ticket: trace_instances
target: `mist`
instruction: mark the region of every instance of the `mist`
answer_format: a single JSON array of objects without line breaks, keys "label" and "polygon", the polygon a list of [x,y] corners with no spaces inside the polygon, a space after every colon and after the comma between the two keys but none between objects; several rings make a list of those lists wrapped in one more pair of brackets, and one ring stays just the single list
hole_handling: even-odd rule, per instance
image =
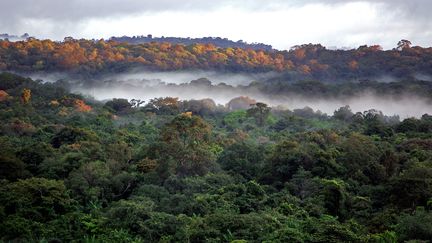
[{"label": "mist", "polygon": [[431,82],[432,80],[432,76],[425,74],[416,74],[414,77],[419,80],[427,81]]},{"label": "mist", "polygon": [[129,74],[120,74],[112,76],[106,76],[99,80],[79,82],[72,86],[72,91],[93,97],[98,100],[108,100],[114,98],[139,99],[146,101],[159,97],[177,97],[181,100],[201,99],[210,98],[220,105],[226,105],[231,99],[241,96],[247,96],[257,101],[266,103],[274,107],[283,107],[290,110],[308,107],[332,115],[335,110],[348,104],[354,112],[362,112],[372,109],[378,110],[389,116],[397,115],[401,118],[416,117],[432,113],[432,105],[430,100],[410,94],[400,94],[396,96],[386,96],[369,91],[360,93],[347,97],[322,98],[318,97],[306,97],[301,95],[285,94],[276,95],[263,93],[253,85],[247,85],[254,81],[262,81],[275,74],[270,73],[260,74],[237,74],[210,72],[189,72],[183,71],[181,72],[140,72]]},{"label": "mist", "polygon": [[[94,77],[90,79],[82,79],[71,76],[65,73],[35,73],[24,75],[34,79],[38,79],[47,82],[54,82],[60,80],[66,80],[72,92],[78,93],[102,101],[110,100],[114,98],[139,99],[147,102],[151,99],[161,97],[177,97],[181,100],[197,100],[210,98],[220,105],[226,105],[231,99],[241,96],[247,96],[259,102],[263,102],[273,107],[277,107],[291,110],[309,107],[316,111],[320,111],[329,115],[342,106],[349,105],[353,112],[362,112],[372,109],[382,111],[384,115],[390,116],[397,115],[402,119],[412,117],[420,117],[425,114],[432,114],[432,103],[431,99],[408,93],[393,95],[378,94],[373,91],[366,91],[343,97],[316,97],[297,94],[269,94],[261,91],[253,84],[265,81],[279,75],[273,72],[263,73],[238,73],[207,71],[181,71],[157,72],[140,70],[139,71]],[[392,77],[383,76],[377,81],[386,83],[398,81]],[[415,77],[420,80],[431,80],[428,76],[419,74]]]},{"label": "mist", "polygon": [[225,83],[231,85],[247,85],[254,81],[265,80],[277,76],[278,74],[274,72],[259,73],[231,72],[203,71],[205,70],[183,71],[167,71],[161,72],[142,70],[136,70],[126,73],[103,76],[99,78],[104,81],[115,80],[120,80],[132,83],[141,82],[142,80],[153,81],[158,81],[169,84],[179,84],[186,83],[201,78],[206,78],[211,80],[212,84],[216,84]]}]

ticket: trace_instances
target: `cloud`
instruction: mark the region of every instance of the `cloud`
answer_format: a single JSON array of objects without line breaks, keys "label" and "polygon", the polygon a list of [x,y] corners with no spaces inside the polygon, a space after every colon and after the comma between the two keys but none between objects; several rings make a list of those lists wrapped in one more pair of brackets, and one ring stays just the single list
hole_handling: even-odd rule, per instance
[{"label": "cloud", "polygon": [[107,38],[113,35],[140,35],[150,33],[156,35],[191,37],[216,36],[226,37],[236,40],[242,39],[249,42],[265,42],[273,45],[280,49],[285,49],[296,44],[311,43],[322,43],[329,46],[348,46],[353,47],[364,44],[381,44],[387,48],[392,48],[398,40],[404,38],[412,40],[414,44],[429,45],[432,38],[432,23],[429,13],[432,9],[432,1],[426,0],[269,0],[221,0],[217,1],[203,0],[91,0],[24,0],[2,1],[0,11],[0,32],[8,32],[12,34],[22,34],[26,32],[40,38],[51,38],[59,40],[66,36],[93,38]]},{"label": "cloud", "polygon": [[3,1],[0,10],[1,19],[3,20],[29,17],[34,18],[61,20],[79,20],[87,18],[116,16],[150,12],[177,11],[209,11],[223,7],[231,6],[229,7],[248,9],[254,11],[297,7],[309,4],[327,4],[336,5],[359,2],[365,2],[373,4],[384,4],[388,10],[402,10],[408,15],[413,15],[418,16],[429,15],[432,5],[432,1],[426,0],[334,0],[270,0],[266,1],[258,0],[221,0],[217,1],[203,0],[160,0],[156,1],[152,0],[94,0],[90,1],[86,0],[38,0],[36,4],[34,0],[16,0],[14,1]]}]

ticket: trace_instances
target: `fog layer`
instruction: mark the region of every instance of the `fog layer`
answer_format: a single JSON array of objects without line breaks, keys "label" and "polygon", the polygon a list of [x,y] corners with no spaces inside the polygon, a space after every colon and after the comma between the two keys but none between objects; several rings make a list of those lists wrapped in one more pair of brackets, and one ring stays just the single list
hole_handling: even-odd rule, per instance
[{"label": "fog layer", "polygon": [[[413,117],[421,117],[424,113],[432,114],[432,105],[430,100],[413,95],[401,94],[394,96],[385,96],[371,92],[363,92],[343,98],[330,98],[308,97],[294,94],[267,94],[260,91],[252,85],[244,86],[256,80],[263,80],[272,77],[273,73],[259,74],[237,74],[209,72],[201,71],[197,72],[145,72],[130,74],[121,74],[90,81],[76,81],[72,87],[72,91],[91,96],[99,100],[108,100],[114,98],[139,99],[146,101],[158,97],[177,97],[183,100],[212,98],[217,104],[226,105],[233,97],[246,96],[273,106],[280,106],[289,110],[307,107],[330,114],[340,107],[349,105],[354,112],[361,112],[372,109],[381,110],[386,116],[398,115],[402,118]],[[196,80],[199,76],[206,78]]]}]

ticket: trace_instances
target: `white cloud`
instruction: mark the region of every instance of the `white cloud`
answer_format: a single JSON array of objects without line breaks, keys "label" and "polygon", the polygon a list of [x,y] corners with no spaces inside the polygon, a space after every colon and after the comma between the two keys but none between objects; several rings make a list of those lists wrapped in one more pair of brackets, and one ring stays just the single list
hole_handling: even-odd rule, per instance
[{"label": "white cloud", "polygon": [[109,0],[95,0],[91,1],[77,0],[62,1],[58,0],[39,0],[37,6],[30,0],[6,1],[0,9],[0,32],[8,32],[14,34],[21,34],[25,32],[40,38],[62,39],[66,36],[93,38],[107,38],[112,36],[153,34],[155,36],[168,36],[191,37],[216,36],[225,37],[235,40],[242,39],[249,42],[261,42],[270,44],[280,49],[286,49],[296,44],[313,43],[321,43],[327,46],[349,46],[354,47],[364,44],[380,44],[387,48],[392,48],[402,38],[410,39],[414,44],[429,46],[432,39],[432,32],[427,30],[432,28],[432,22],[428,14],[432,5],[431,1],[421,0],[404,1],[400,0],[365,0],[361,1],[321,0],[291,1],[273,0],[266,1],[226,0],[217,1],[187,0],[180,1],[168,0],[151,1],[147,0],[125,0],[121,1]]}]

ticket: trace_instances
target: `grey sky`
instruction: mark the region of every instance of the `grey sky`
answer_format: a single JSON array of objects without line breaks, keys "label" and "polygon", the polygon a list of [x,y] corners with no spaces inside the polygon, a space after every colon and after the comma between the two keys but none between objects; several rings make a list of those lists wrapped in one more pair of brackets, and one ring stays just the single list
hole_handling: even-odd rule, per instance
[{"label": "grey sky", "polygon": [[262,42],[270,44],[280,49],[286,49],[293,45],[307,43],[321,43],[327,46],[352,47],[364,44],[380,44],[387,48],[393,48],[400,39],[410,39],[415,45],[432,46],[432,18],[429,14],[432,10],[432,1],[426,0],[296,0],[161,0],[154,1],[146,0],[16,0],[12,1],[0,0],[0,33],[21,34],[27,32],[31,35],[40,38],[62,39],[67,36],[90,38],[107,38],[111,36],[152,34],[156,36],[175,36],[188,37],[219,36],[237,40],[242,39],[249,42]]}]

